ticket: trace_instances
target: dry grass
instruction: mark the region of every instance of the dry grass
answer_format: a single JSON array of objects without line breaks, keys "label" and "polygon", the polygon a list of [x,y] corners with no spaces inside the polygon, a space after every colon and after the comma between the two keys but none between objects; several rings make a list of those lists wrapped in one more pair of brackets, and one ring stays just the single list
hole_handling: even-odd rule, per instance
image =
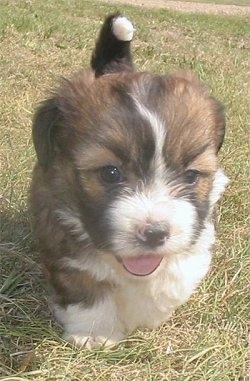
[{"label": "dry grass", "polygon": [[137,65],[144,70],[158,71],[162,73],[181,67],[192,68],[211,86],[215,94],[228,106],[228,132],[222,155],[223,164],[232,180],[224,198],[219,214],[220,220],[220,233],[212,268],[210,274],[190,301],[176,312],[175,316],[158,330],[136,332],[127,343],[123,343],[112,351],[103,350],[90,352],[73,349],[59,338],[60,329],[53,320],[46,303],[46,294],[38,263],[38,254],[32,237],[27,206],[27,196],[31,172],[35,157],[30,137],[31,119],[35,105],[60,75],[67,75],[79,67],[88,63],[95,36],[103,16],[116,8],[94,1],[60,0],[6,1],[0,2],[0,79],[1,83],[0,132],[0,160],[1,168],[0,191],[1,231],[0,256],[1,263],[0,270],[0,379],[11,380],[66,381],[98,380],[125,381],[200,380],[223,381],[249,381],[248,345],[249,341],[247,329],[250,305],[247,287],[249,282],[248,205],[247,161],[249,157],[248,133],[249,129],[247,71],[250,43],[247,37],[248,24],[246,19],[193,15],[185,15],[164,11],[145,10],[124,6],[124,11],[136,24],[137,32],[134,44],[134,53]]}]

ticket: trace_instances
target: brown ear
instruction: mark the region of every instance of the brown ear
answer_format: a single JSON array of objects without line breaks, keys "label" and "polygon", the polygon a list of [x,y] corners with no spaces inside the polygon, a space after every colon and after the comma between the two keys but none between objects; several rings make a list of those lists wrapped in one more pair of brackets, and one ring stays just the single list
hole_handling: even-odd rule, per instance
[{"label": "brown ear", "polygon": [[217,148],[217,152],[219,151],[223,143],[225,135],[226,124],[225,109],[224,105],[220,102],[217,99],[213,98],[215,105],[215,113],[216,117],[215,120],[216,132],[215,130],[216,136]]},{"label": "brown ear", "polygon": [[47,167],[49,163],[53,160],[55,153],[55,136],[56,128],[58,124],[60,115],[59,111],[56,105],[55,99],[51,98],[43,102],[37,110],[35,114],[33,122],[32,133],[33,141],[37,156],[39,164],[44,167]]},{"label": "brown ear", "polygon": [[217,152],[219,151],[224,141],[226,124],[225,109],[224,105],[214,97],[215,96],[210,95],[210,91],[208,87],[203,83],[200,80],[196,74],[190,70],[180,70],[174,75],[179,79],[190,83],[195,85],[195,86],[199,87],[202,92],[210,102],[212,109],[215,128],[215,141]]}]

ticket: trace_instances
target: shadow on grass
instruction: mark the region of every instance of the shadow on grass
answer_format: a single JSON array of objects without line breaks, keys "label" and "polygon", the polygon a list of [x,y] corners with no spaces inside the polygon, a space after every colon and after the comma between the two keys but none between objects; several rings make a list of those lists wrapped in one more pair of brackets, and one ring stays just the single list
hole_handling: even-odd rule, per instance
[{"label": "shadow on grass", "polygon": [[29,212],[13,213],[10,211],[2,211],[0,218],[0,298],[0,374],[5,376],[16,374],[21,371],[27,370],[31,367],[34,368],[35,354],[35,348],[44,340],[53,338],[57,338],[55,327],[52,327],[53,323],[53,318],[48,306],[46,298],[46,288],[39,262],[38,250],[33,238]]}]

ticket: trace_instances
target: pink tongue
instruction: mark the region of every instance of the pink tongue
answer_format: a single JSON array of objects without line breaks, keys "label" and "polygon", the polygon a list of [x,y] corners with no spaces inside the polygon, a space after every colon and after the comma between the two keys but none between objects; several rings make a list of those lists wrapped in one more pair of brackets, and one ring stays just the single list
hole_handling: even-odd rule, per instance
[{"label": "pink tongue", "polygon": [[123,258],[122,261],[124,268],[129,272],[135,275],[145,276],[150,274],[160,265],[162,258],[161,256],[153,255],[148,254],[150,255],[143,255],[136,257],[131,257]]}]

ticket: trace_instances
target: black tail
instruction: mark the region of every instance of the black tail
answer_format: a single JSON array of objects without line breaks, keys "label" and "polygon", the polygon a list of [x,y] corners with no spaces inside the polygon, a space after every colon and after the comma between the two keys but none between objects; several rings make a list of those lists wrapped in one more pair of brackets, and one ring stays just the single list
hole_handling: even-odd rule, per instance
[{"label": "black tail", "polygon": [[101,29],[91,60],[91,67],[95,72],[97,77],[109,73],[124,71],[132,71],[133,67],[132,56],[130,50],[130,43],[133,37],[133,26],[129,20],[119,14],[115,14],[107,17]]}]

